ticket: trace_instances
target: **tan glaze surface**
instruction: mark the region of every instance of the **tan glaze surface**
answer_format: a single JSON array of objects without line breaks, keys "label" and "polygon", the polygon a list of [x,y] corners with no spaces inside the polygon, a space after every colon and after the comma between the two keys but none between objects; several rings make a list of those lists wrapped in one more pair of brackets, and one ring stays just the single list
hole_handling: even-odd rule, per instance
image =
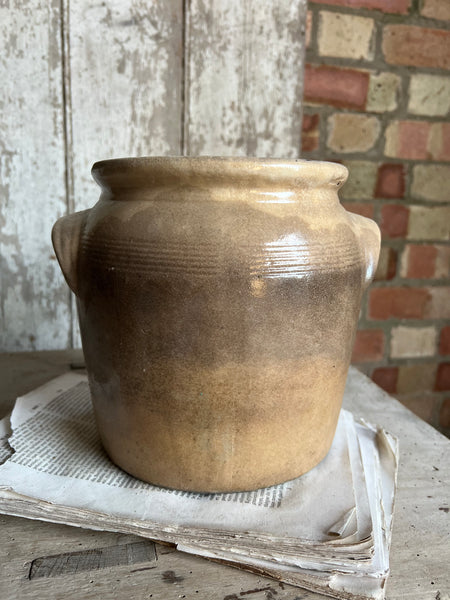
[{"label": "tan glaze surface", "polygon": [[93,166],[94,177],[102,187],[102,195],[95,208],[60,219],[54,227],[53,242],[68,283],[77,295],[83,345],[98,425],[107,452],[118,465],[137,477],[159,485],[198,491],[232,491],[254,489],[294,478],[316,465],[329,451],[341,403],[362,294],[375,269],[379,250],[379,231],[373,221],[347,213],[339,204],[336,191],[348,176],[344,166],[328,163],[258,159],[176,158],[108,160]]}]

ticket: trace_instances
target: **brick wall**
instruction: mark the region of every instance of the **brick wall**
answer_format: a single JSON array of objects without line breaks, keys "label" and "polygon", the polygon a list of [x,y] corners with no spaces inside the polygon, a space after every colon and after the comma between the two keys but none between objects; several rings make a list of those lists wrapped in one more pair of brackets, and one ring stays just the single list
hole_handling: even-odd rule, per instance
[{"label": "brick wall", "polygon": [[349,180],[341,192],[341,200],[347,210],[375,219],[381,227],[383,241],[379,266],[375,280],[365,297],[352,361],[382,387],[394,395],[413,411],[446,433],[450,433],[450,141],[450,0],[309,0],[303,134],[303,156],[308,158],[343,162],[350,170]]}]

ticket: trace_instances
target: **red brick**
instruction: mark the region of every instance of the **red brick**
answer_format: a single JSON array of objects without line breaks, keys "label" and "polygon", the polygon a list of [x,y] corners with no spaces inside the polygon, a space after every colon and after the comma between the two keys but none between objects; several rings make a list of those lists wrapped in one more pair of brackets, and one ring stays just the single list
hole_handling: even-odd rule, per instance
[{"label": "red brick", "polygon": [[302,127],[302,152],[309,152],[317,149],[319,145],[319,124],[320,118],[319,114],[304,114],[303,118]]},{"label": "red brick", "polygon": [[446,326],[442,328],[440,336],[439,349],[439,353],[442,355],[450,354],[450,326]]},{"label": "red brick", "polygon": [[383,237],[393,238],[404,237],[406,236],[408,230],[409,212],[409,208],[402,205],[384,205],[381,210],[381,220],[380,227]]},{"label": "red brick", "polygon": [[380,330],[363,330],[357,331],[353,349],[352,360],[353,363],[358,363],[378,361],[383,357],[384,349],[384,333]]},{"label": "red brick", "polygon": [[384,390],[389,393],[394,393],[396,392],[398,376],[398,367],[381,367],[374,370],[372,374],[372,380]]},{"label": "red brick", "polygon": [[408,14],[408,10],[410,5],[410,0],[310,0],[310,4],[324,4],[354,8],[363,8],[379,10],[386,13],[404,14]]},{"label": "red brick", "polygon": [[345,202],[341,204],[346,210],[352,213],[357,214],[369,218],[373,218],[374,212],[374,208],[372,204],[368,203],[349,202]]},{"label": "red brick", "polygon": [[445,391],[450,390],[450,363],[441,363],[438,367],[436,375],[435,390],[438,391]]},{"label": "red brick", "polygon": [[397,265],[397,253],[392,247],[382,246],[380,253],[378,264],[374,279],[376,281],[391,280],[396,275]]},{"label": "red brick", "polygon": [[426,160],[430,158],[429,145],[431,126],[430,122],[418,121],[392,121],[386,129],[385,138],[386,136],[385,154],[392,157],[415,160]]},{"label": "red brick", "polygon": [[305,152],[311,152],[317,149],[319,144],[318,138],[318,134],[317,136],[309,135],[303,135],[302,138],[302,151]]},{"label": "red brick", "polygon": [[[440,128],[440,132],[439,130],[436,137],[438,138],[435,148],[431,148],[431,154],[433,159],[437,161],[450,161],[450,123],[436,123],[433,128]],[[435,145],[431,143],[431,146]]]},{"label": "red brick", "polygon": [[304,132],[316,131],[319,124],[319,118],[320,118],[319,114],[303,114],[302,130]]},{"label": "red brick", "polygon": [[408,158],[416,160],[424,158],[428,158],[428,142],[431,125],[427,122],[403,121],[399,123],[398,150],[398,156],[404,158]]},{"label": "red brick", "polygon": [[385,134],[385,145],[384,152],[386,156],[414,160],[450,161],[450,123],[441,122],[415,121],[398,121],[394,120],[387,126]]},{"label": "red brick", "polygon": [[309,102],[320,103],[343,108],[364,109],[366,104],[369,82],[369,72],[350,69],[344,69],[327,66],[320,66],[306,65],[305,69],[304,84],[304,101]]},{"label": "red brick", "polygon": [[386,279],[389,280],[394,278],[396,274],[397,264],[397,254],[395,250],[391,248],[389,248],[389,254],[388,267],[386,275]]},{"label": "red brick", "polygon": [[446,428],[450,428],[450,397],[446,398],[445,398],[442,404],[439,417],[439,423],[441,427]]},{"label": "red brick", "polygon": [[369,317],[376,320],[381,320],[393,318],[411,318],[419,319],[423,318],[426,307],[430,299],[430,294],[427,289],[421,288],[395,287],[397,288],[376,288],[371,290],[369,300]]},{"label": "red brick", "polygon": [[305,42],[306,48],[309,48],[311,40],[312,29],[313,23],[313,16],[312,11],[308,10],[307,13],[306,25]]},{"label": "red brick", "polygon": [[430,67],[435,68],[450,69],[450,31],[413,26],[403,25],[388,25],[384,27],[382,47],[386,62],[391,64],[420,67]]},{"label": "red brick", "polygon": [[378,170],[375,192],[375,197],[394,198],[403,198],[405,191],[405,169],[403,164],[386,163],[381,165]]},{"label": "red brick", "polygon": [[414,244],[408,246],[408,261],[407,272],[406,274],[408,278],[433,278],[435,274],[437,252],[437,248],[432,245],[412,245]]}]

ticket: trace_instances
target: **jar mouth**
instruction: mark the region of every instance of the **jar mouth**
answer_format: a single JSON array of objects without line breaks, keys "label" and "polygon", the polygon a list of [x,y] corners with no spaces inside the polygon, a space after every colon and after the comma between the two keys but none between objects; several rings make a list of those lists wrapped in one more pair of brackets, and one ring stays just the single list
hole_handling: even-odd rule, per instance
[{"label": "jar mouth", "polygon": [[347,178],[349,173],[346,167],[338,163],[299,159],[229,157],[202,156],[198,157],[165,156],[159,157],[135,157],[104,160],[95,163],[92,168],[92,176],[103,190],[113,192],[164,187],[179,187],[200,188],[223,187],[263,189],[289,189],[300,187],[304,189],[323,188],[340,188]]}]

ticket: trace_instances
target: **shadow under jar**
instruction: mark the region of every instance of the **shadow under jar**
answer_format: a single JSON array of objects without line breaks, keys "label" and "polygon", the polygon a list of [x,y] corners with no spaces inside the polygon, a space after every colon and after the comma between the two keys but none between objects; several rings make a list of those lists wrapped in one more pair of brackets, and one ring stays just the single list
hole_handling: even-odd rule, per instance
[{"label": "shadow under jar", "polygon": [[116,159],[95,163],[92,174],[102,189],[100,199],[93,208],[61,218],[53,228],[53,244],[67,282],[76,295],[83,346],[96,419],[103,444],[112,461],[131,474],[156,485],[200,492],[242,491],[273,485],[299,476],[317,465],[329,451],[337,424],[363,292],[376,268],[380,244],[379,229],[373,221],[344,211],[336,192],[348,177],[346,168],[338,164],[299,160],[161,157]]}]

